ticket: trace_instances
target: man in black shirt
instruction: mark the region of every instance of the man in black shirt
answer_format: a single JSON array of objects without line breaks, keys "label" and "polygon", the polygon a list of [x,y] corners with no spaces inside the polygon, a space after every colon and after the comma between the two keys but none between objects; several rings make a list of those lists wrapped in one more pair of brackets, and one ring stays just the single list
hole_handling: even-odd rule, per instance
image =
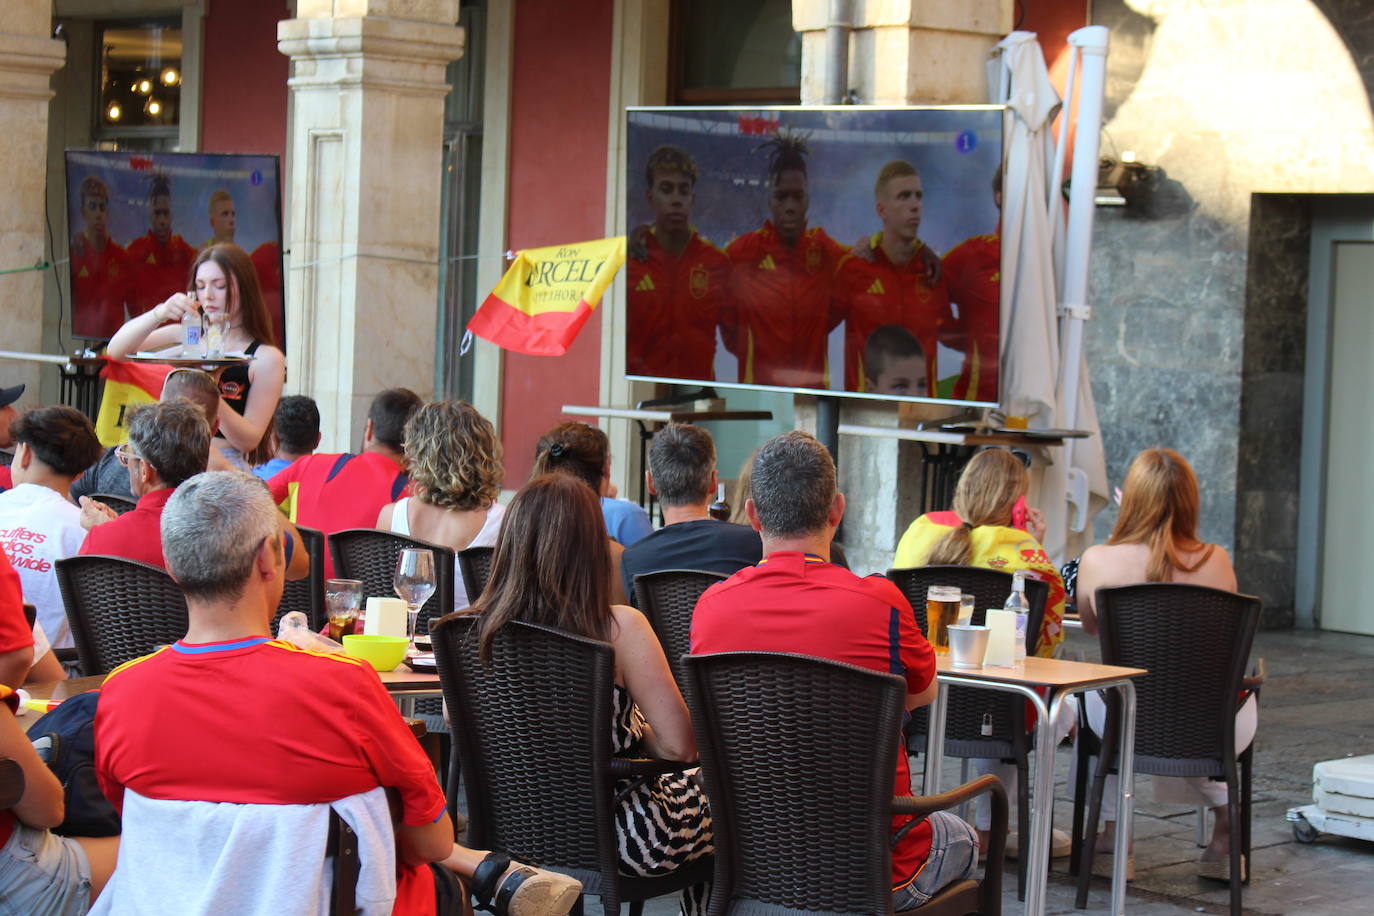
[{"label": "man in black shirt", "polygon": [[634,599],[633,582],[636,575],[671,569],[710,570],[730,575],[761,560],[761,543],[758,533],[749,527],[711,519],[707,510],[717,487],[716,453],[712,437],[702,428],[688,424],[668,424],[655,435],[650,448],[648,484],[661,503],[665,526],[625,549],[621,563],[626,592]]}]

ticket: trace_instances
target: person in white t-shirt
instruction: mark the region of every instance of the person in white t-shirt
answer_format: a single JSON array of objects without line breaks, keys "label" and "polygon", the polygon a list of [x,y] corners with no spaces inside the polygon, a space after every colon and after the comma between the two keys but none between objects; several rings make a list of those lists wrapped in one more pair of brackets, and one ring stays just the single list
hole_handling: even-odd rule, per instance
[{"label": "person in white t-shirt", "polygon": [[35,606],[38,620],[54,648],[72,647],[73,643],[53,564],[58,560],[76,555],[87,533],[80,523],[80,509],[68,500],[73,479],[100,458],[102,448],[89,419],[77,410],[63,405],[28,410],[12,424],[11,432],[16,444],[11,470],[14,487],[0,495],[0,545],[20,577],[25,601]]}]

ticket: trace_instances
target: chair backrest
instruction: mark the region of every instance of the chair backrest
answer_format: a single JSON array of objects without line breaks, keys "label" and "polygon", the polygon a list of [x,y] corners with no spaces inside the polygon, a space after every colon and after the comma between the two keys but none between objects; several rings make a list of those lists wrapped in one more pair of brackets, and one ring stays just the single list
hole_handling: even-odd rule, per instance
[{"label": "chair backrest", "polygon": [[286,582],[278,607],[271,624],[271,634],[276,636],[280,619],[287,613],[295,610],[306,614],[312,629],[317,632],[323,629],[327,623],[324,595],[324,578],[326,542],[323,532],[303,526],[297,526],[303,545],[310,557],[308,574],[305,578]]},{"label": "chair backrest", "polygon": [[329,534],[327,538],[336,577],[362,580],[364,597],[395,596],[393,581],[397,560],[402,550],[410,547],[433,550],[437,584],[435,592],[420,609],[415,632],[425,634],[432,619],[453,612],[455,550],[451,548],[404,535],[373,529],[347,529]]},{"label": "chair backrest", "polygon": [[469,547],[457,553],[457,559],[469,605],[474,604],[484,589],[489,577],[495,547],[485,546],[483,547]]},{"label": "chair backrest", "polygon": [[6,810],[15,806],[23,797],[26,785],[24,772],[18,761],[8,758],[0,758],[0,810]]},{"label": "chair backrest", "polygon": [[57,560],[54,566],[84,676],[105,674],[124,662],[152,652],[157,646],[171,644],[185,635],[188,627],[187,603],[181,589],[164,570],[120,557],[89,555]]},{"label": "chair backrest", "polygon": [[136,501],[120,495],[99,493],[97,494],[92,494],[91,498],[105,504],[119,515],[122,515],[132,510],[136,507]]},{"label": "chair backrest", "polygon": [[32,630],[37,618],[37,611],[35,606],[28,603],[23,603],[23,611],[27,628]]},{"label": "chair backrest", "polygon": [[693,718],[711,807],[717,865],[713,894],[726,894],[726,902],[753,901],[792,911],[868,914],[891,913],[890,808],[906,687],[902,678],[836,662],[785,653],[733,652],[685,658]]},{"label": "chair backrest", "polygon": [[613,793],[609,776],[613,651],[610,644],[523,622],[507,622],[495,636],[490,667],[482,665],[478,653],[478,616],[458,612],[436,621],[431,633],[465,783],[469,818],[468,846],[500,850],[523,860],[553,865],[584,880],[589,889],[601,880],[615,880],[617,861],[612,817]]},{"label": "chair backrest", "polygon": [[1094,598],[1104,663],[1147,669],[1148,674],[1134,680],[1137,699],[1135,751],[1137,772],[1181,776],[1223,775],[1222,760],[1235,760],[1234,723],[1237,703],[1261,609],[1261,599],[1206,587],[1168,582],[1098,588]]},{"label": "chair backrest", "polygon": [[[1006,751],[993,752],[986,749],[990,741],[1009,747],[1024,741],[1023,717],[1024,701],[1008,694],[955,686],[949,690],[946,722],[947,752],[963,756],[1002,756]],[[1011,591],[1012,573],[985,568],[950,565],[933,565],[921,567],[889,570],[886,576],[894,581],[912,606],[918,627],[926,634],[926,591],[932,585],[948,585],[975,596],[974,626],[985,623],[987,608],[1001,608]],[[1048,583],[1027,576],[1025,583],[1025,592],[1030,608],[1028,623],[1028,655],[1034,653],[1049,594]],[[929,711],[923,708],[913,712],[908,730],[912,734],[925,734]],[[987,715],[992,717],[991,734],[985,734],[984,723]]]},{"label": "chair backrest", "polygon": [[692,616],[698,599],[710,585],[729,577],[723,574],[709,571],[674,569],[636,575],[633,584],[637,608],[645,613],[662,646],[679,687],[685,690],[686,677],[681,658],[690,652],[690,631]]}]

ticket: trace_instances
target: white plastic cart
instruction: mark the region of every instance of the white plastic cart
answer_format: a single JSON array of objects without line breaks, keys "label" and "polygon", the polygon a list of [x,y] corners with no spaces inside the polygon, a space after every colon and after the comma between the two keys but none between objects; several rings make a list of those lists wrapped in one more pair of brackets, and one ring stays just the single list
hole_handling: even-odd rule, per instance
[{"label": "white plastic cart", "polygon": [[1295,839],[1301,843],[1312,843],[1322,832],[1374,842],[1374,754],[1320,762],[1314,765],[1313,788],[1314,804],[1289,809],[1286,819],[1291,822]]}]

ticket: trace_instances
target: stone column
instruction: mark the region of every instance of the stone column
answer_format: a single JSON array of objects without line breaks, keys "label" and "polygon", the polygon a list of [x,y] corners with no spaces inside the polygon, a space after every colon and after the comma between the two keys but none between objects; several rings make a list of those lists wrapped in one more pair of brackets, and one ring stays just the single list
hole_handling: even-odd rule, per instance
[{"label": "stone column", "polygon": [[[850,47],[848,88],[857,91],[860,103],[884,105],[931,104],[979,104],[987,102],[985,65],[992,48],[1012,27],[1012,0],[849,0]],[[862,573],[883,572],[890,566],[898,539],[918,513],[922,478],[921,445],[892,439],[841,437],[839,455],[840,485],[848,501],[843,541],[851,567]],[[830,24],[831,0],[793,0],[794,28],[803,35],[802,104],[818,104],[823,100],[827,64],[825,28]],[[841,402],[840,422],[876,426],[898,426],[897,406],[852,399]],[[815,397],[799,396],[795,401],[797,427],[815,432]],[[940,417],[960,409],[902,405],[902,416]]]},{"label": "stone column", "polygon": [[463,52],[463,32],[456,25],[459,0],[298,0],[296,18],[278,24],[279,50],[291,58],[291,125],[289,147],[289,247],[287,291],[288,390],[307,392],[319,402],[327,449],[356,448],[371,398],[382,389],[405,385],[423,396],[433,393],[438,300],[443,108],[448,86],[445,67]]},{"label": "stone column", "polygon": [[[13,270],[42,264],[45,254],[45,178],[47,170],[48,123],[51,74],[65,64],[66,48],[63,41],[52,39],[51,3],[47,0],[31,0],[7,8],[0,24],[0,159],[8,173],[0,194],[0,270]],[[41,353],[43,337],[43,271],[0,274],[0,349]],[[39,387],[41,363],[0,361],[0,387],[23,383],[28,387],[23,405],[42,403]]]}]

